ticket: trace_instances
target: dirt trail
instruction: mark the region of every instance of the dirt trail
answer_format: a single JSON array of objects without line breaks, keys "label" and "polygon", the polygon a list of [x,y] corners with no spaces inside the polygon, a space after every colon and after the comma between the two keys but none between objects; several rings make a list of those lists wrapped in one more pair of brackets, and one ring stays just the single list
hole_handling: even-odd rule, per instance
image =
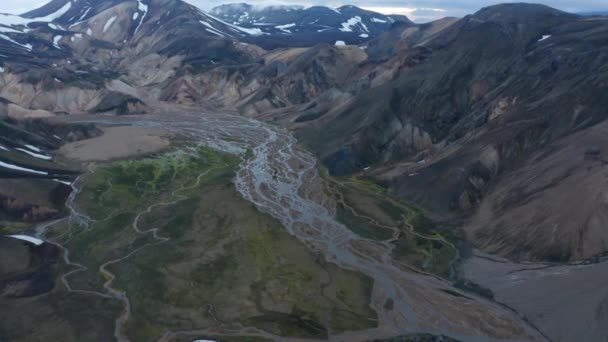
[{"label": "dirt trail", "polygon": [[[171,193],[171,197],[176,199],[171,201],[152,204],[137,214],[131,225],[132,229],[138,234],[143,235],[151,234],[156,242],[146,244],[124,256],[107,262],[99,267],[99,272],[107,279],[103,286],[107,293],[85,290],[73,289],[68,280],[69,277],[77,273],[84,272],[88,270],[86,266],[72,261],[70,258],[70,253],[68,249],[58,242],[47,240],[47,242],[56,246],[62,250],[64,262],[75,269],[61,276],[61,280],[68,292],[75,293],[98,296],[104,298],[115,299],[123,303],[124,307],[123,311],[120,316],[116,319],[114,335],[117,341],[122,342],[130,341],[124,332],[124,326],[128,320],[131,314],[131,304],[127,293],[113,288],[112,286],[116,277],[108,268],[113,265],[123,262],[144,249],[170,241],[170,239],[159,235],[159,228],[151,228],[143,231],[139,226],[139,222],[143,215],[149,214],[155,209],[161,207],[174,205],[188,198],[187,196],[179,195],[180,192],[196,188],[200,185],[202,178],[218,167],[214,167],[200,174],[191,185],[186,184]],[[77,229],[88,228],[96,221],[80,211],[75,203],[77,197],[81,190],[79,186],[80,178],[72,184],[73,191],[66,203],[66,207],[70,210],[70,215],[67,219],[71,229],[75,224]],[[37,228],[38,236],[43,237],[48,229],[66,219],[62,219],[46,224],[42,225]],[[88,172],[94,172],[91,167]]]}]

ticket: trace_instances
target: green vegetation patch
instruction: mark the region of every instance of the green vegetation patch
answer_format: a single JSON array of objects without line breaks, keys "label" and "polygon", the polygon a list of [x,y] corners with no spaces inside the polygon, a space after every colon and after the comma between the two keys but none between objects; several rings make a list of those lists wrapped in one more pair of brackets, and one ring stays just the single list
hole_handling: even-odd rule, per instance
[{"label": "green vegetation patch", "polygon": [[32,224],[25,223],[21,222],[7,221],[0,221],[0,234],[3,235],[15,234],[27,230],[27,229],[32,227]]},{"label": "green vegetation patch", "polygon": [[350,208],[347,209],[343,204],[338,204],[337,211],[337,217],[338,221],[347,226],[352,231],[364,238],[381,241],[392,239],[393,234],[393,230],[379,226],[373,223],[369,220],[363,217],[358,216],[350,210]]},{"label": "green vegetation patch", "polygon": [[[99,168],[87,178],[77,202],[78,207],[95,221],[88,227],[71,227],[64,237],[64,242],[71,252],[72,259],[88,268],[69,277],[70,284],[77,289],[103,291],[103,284],[110,278],[99,270],[104,263],[115,277],[112,288],[128,293],[132,314],[126,324],[126,333],[132,341],[155,341],[169,331],[198,331],[209,328],[244,326],[253,326],[279,336],[326,338],[329,333],[370,328],[377,325],[377,315],[369,306],[374,281],[361,274],[344,270],[326,262],[293,237],[272,217],[262,214],[237,193],[232,182],[240,161],[237,157],[201,147],[137,160],[114,162]],[[134,222],[143,235],[134,229]]]},{"label": "green vegetation patch", "polygon": [[289,235],[281,225],[269,216],[263,215],[236,193],[230,183],[213,185],[200,194],[196,210],[190,211],[191,219],[178,220],[189,224],[189,230],[169,219],[160,219],[170,212],[182,212],[177,206],[170,206],[151,215],[164,236],[174,236],[169,242],[142,251],[125,263],[117,264],[112,269],[118,276],[117,287],[127,289],[135,312],[139,313],[129,327],[130,336],[135,340],[150,340],[158,337],[159,329],[183,330],[240,324],[254,326],[280,336],[313,337],[326,337],[329,331],[356,330],[376,326],[376,315],[369,307],[372,285],[371,280],[357,273],[344,271],[331,264],[324,263],[320,257],[311,253],[304,245]]},{"label": "green vegetation patch", "polygon": [[273,340],[266,338],[254,336],[229,336],[221,335],[223,336],[209,335],[205,335],[201,336],[196,334],[196,338],[192,337],[178,337],[173,340],[176,342],[191,342],[195,340],[208,340],[226,342],[270,342]]},{"label": "green vegetation patch", "polygon": [[[114,322],[122,310],[120,303],[114,300],[100,297],[68,292],[62,285],[56,284],[54,290],[43,295],[25,298],[11,298],[0,295],[0,340],[16,342],[41,341],[63,341],[67,342],[88,341],[110,342],[115,340],[113,335],[114,329]],[[66,268],[61,270],[51,270],[58,275],[68,271]]]},{"label": "green vegetation patch", "polygon": [[461,239],[457,234],[452,231],[444,229],[426,217],[423,211],[390,195],[382,185],[370,178],[356,177],[331,177],[326,170],[319,170],[329,184],[329,194],[337,200],[337,219],[355,233],[363,238],[380,241],[391,240],[395,246],[392,255],[395,260],[405,263],[420,270],[448,278],[452,261],[457,257],[458,253],[455,246]]}]

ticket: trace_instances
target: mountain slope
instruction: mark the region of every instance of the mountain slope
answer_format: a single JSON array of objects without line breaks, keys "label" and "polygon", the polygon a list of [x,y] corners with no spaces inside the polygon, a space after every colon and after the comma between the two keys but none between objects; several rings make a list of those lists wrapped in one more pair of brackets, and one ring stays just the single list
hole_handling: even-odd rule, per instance
[{"label": "mountain slope", "polygon": [[[586,258],[606,249],[604,232],[592,228],[586,222],[593,214],[575,216],[571,224],[556,227],[563,234],[574,234],[578,230],[582,236],[573,245],[563,246],[561,241],[550,237],[554,234],[549,223],[558,220],[558,212],[540,209],[541,202],[529,202],[528,196],[551,196],[551,191],[521,193],[516,185],[503,183],[499,191],[494,186],[506,175],[528,165],[534,172],[532,153],[606,120],[606,100],[601,94],[606,85],[608,56],[605,51],[608,23],[605,19],[587,20],[543,6],[515,4],[490,7],[457,22],[423,45],[432,53],[419,63],[403,71],[396,80],[368,91],[344,106],[333,109],[300,131],[299,136],[320,155],[331,170],[338,174],[356,172],[370,165],[378,165],[376,176],[384,179],[396,193],[445,215],[472,214],[480,204],[486,208],[483,216],[472,223],[472,239],[489,250],[511,258],[566,260]],[[495,201],[492,192],[509,190],[522,205],[519,210],[537,213],[542,216],[522,218],[508,207],[484,202]],[[564,155],[560,161],[565,168],[578,166],[579,161]],[[562,188],[567,195],[579,191],[573,181],[570,187]],[[592,190],[580,196],[587,198],[598,197]],[[518,175],[518,179],[535,179],[533,175]],[[585,246],[590,240],[598,243],[591,248]],[[527,234],[517,234],[518,229],[527,230]]]},{"label": "mountain slope", "polygon": [[80,1],[68,0],[59,0],[49,2],[41,7],[22,14],[22,17],[30,19],[34,19],[41,22],[53,22],[62,25],[70,25],[87,19],[103,11],[104,10],[121,2],[118,0],[102,0],[96,1],[84,0]]},{"label": "mountain slope", "polygon": [[[0,16],[1,30],[6,31],[0,38],[0,48],[4,53],[0,60],[5,73],[0,78],[0,84],[5,85],[0,91],[0,95],[19,106],[25,107],[25,111],[44,111],[44,114],[25,114],[25,116],[49,116],[59,112],[90,112],[141,113],[147,111],[146,102],[150,100],[147,92],[135,89],[152,82],[157,84],[174,75],[176,69],[184,65],[197,69],[211,68],[216,64],[245,64],[254,60],[255,56],[237,44],[237,39],[258,34],[257,30],[245,29],[222,21],[184,2],[175,0],[116,1],[102,1],[98,2],[54,0],[41,8],[27,13],[23,16]],[[157,68],[151,70],[146,64],[156,62]]]},{"label": "mountain slope", "polygon": [[0,114],[0,180],[0,221],[3,227],[22,222],[31,223],[42,222],[59,218],[64,208],[64,203],[71,191],[71,184],[77,175],[77,171],[57,160],[54,153],[64,143],[92,137],[100,133],[91,125],[66,125],[50,124],[37,120],[25,122],[1,118]]},{"label": "mountain slope", "polygon": [[[312,36],[304,32],[305,37],[288,38],[289,43],[283,44],[279,35],[268,35],[257,27],[240,27],[179,0],[114,0],[94,1],[54,0],[40,8],[18,16],[0,16],[0,50],[4,52],[0,58],[1,66],[6,72],[0,79],[5,88],[0,90],[0,95],[23,109],[22,117],[39,116],[51,116],[55,113],[108,112],[122,114],[145,112],[149,110],[148,103],[172,97],[171,93],[192,82],[180,79],[213,71],[217,66],[238,65],[255,65],[253,73],[265,71],[267,66],[260,65],[258,58],[266,52],[251,43],[265,40],[268,46],[287,45],[304,40],[306,44],[327,41],[332,43],[345,35],[362,40],[358,31],[375,29],[379,33],[387,24],[379,22],[377,26],[355,23],[343,32],[337,29],[332,32],[318,32]],[[327,19],[337,21],[360,14],[368,20],[374,14],[355,8],[344,7],[340,17]],[[195,102],[203,104],[205,95],[195,95]],[[225,104],[238,102],[233,98],[219,102]],[[388,22],[391,18],[382,16],[377,20]],[[239,91],[239,98],[251,91]]]}]

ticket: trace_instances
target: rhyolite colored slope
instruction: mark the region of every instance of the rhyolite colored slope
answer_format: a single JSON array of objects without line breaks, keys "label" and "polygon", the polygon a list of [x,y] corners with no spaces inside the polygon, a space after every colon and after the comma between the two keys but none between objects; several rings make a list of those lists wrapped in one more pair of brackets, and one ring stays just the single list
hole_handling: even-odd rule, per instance
[{"label": "rhyolite colored slope", "polygon": [[[604,18],[583,18],[538,5],[512,4],[491,7],[464,18],[414,49],[407,49],[399,55],[418,54],[418,58],[391,81],[362,93],[341,107],[332,107],[316,116],[320,118],[300,130],[299,137],[318,153],[335,175],[357,172],[370,165],[377,166],[372,173],[386,182],[394,192],[444,215],[459,217],[476,213],[479,205],[486,209],[470,224],[471,240],[487,250],[509,257],[528,260],[573,260],[587,258],[607,250],[607,231],[595,228],[603,225],[601,198],[596,192],[605,190],[602,181],[593,189],[581,187],[577,181],[564,182],[564,178],[573,180],[572,172],[586,165],[586,152],[566,153],[566,139],[573,134],[588,135],[587,145],[596,160],[600,160],[605,144],[600,136],[587,133],[606,119],[607,98],[603,95],[608,84],[607,55],[608,20]],[[534,176],[547,167],[547,157],[537,155],[543,151],[551,154],[562,175],[555,175],[543,188]],[[556,195],[577,199],[574,205],[579,214],[560,219],[567,206]],[[496,191],[509,191],[509,204],[496,205]],[[518,184],[526,181],[525,189]]]},{"label": "rhyolite colored slope", "polygon": [[[17,32],[2,33],[10,39],[0,39],[2,71],[0,75],[0,93],[8,116],[19,119],[81,113],[143,114],[156,110],[158,102],[209,108],[221,107],[239,110],[245,115],[277,122],[295,131],[303,143],[316,152],[333,174],[353,174],[373,165],[369,173],[383,181],[396,194],[420,204],[447,219],[465,225],[471,240],[478,246],[507,257],[538,260],[571,260],[589,257],[604,250],[605,233],[596,227],[601,206],[556,227],[558,234],[548,227],[558,219],[556,207],[543,211],[530,196],[550,196],[546,191],[520,191],[516,183],[506,183],[511,175],[528,170],[521,178],[533,180],[537,164],[535,155],[549,148],[557,150],[558,164],[566,170],[579,169],[582,162],[561,152],[566,138],[602,123],[606,118],[607,53],[608,20],[604,17],[581,17],[540,5],[512,4],[492,6],[459,20],[446,19],[423,25],[399,24],[358,46],[339,47],[327,43],[307,48],[267,50],[253,44],[259,39],[271,42],[276,34],[252,27],[255,16],[249,7],[221,7],[211,15],[179,0],[113,1],[94,2],[56,0],[3,27]],[[514,216],[513,205],[493,203],[508,189],[510,201],[523,204],[518,210],[542,213],[517,222],[502,218]],[[593,191],[582,191],[574,183],[561,191],[586,200],[599,196]],[[278,13],[290,18],[307,10],[283,8],[266,9],[267,14]],[[602,155],[603,140],[588,141],[594,154]],[[576,241],[566,247],[556,236],[564,237],[578,233]],[[343,15],[356,17],[357,8],[345,7],[338,10]],[[216,18],[222,15],[232,16],[247,10],[249,18]],[[548,183],[562,185],[563,176]],[[53,18],[53,23],[38,22],[43,18]],[[536,232],[531,236],[517,232]]]}]

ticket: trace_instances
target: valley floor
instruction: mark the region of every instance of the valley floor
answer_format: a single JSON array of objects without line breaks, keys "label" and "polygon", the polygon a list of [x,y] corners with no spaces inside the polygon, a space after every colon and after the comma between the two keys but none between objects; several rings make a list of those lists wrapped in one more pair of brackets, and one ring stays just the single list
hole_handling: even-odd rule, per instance
[{"label": "valley floor", "polygon": [[61,239],[73,258],[88,270],[70,276],[72,286],[86,290],[103,292],[103,284],[110,279],[116,279],[108,286],[127,293],[131,311],[124,327],[126,338],[133,341],[156,340],[163,336],[187,334],[186,330],[229,329],[242,325],[260,328],[278,336],[325,337],[328,333],[374,326],[377,320],[375,314],[368,306],[372,280],[356,273],[341,270],[334,265],[326,263],[282,229],[280,224],[268,216],[260,213],[236,193],[232,181],[239,162],[238,158],[201,147],[188,150],[166,154],[153,158],[113,163],[98,169],[86,179],[77,204],[92,219],[86,227],[72,227]]},{"label": "valley floor", "polygon": [[168,148],[170,144],[170,138],[168,133],[161,129],[156,129],[140,127],[124,126],[104,127],[104,133],[98,137],[91,139],[69,143],[63,146],[59,152],[63,156],[69,160],[75,160],[80,162],[101,161],[130,158],[164,150]]},{"label": "valley floor", "polygon": [[[433,341],[441,334],[465,341],[512,340],[545,340],[542,321],[534,326],[522,315],[503,305],[513,303],[497,291],[498,304],[492,298],[494,285],[465,263],[464,274],[460,263],[464,239],[451,229],[429,219],[423,211],[388,194],[383,187],[366,176],[331,178],[287,132],[237,116],[182,113],[180,120],[170,121],[163,117],[118,118],[112,123],[136,125],[106,129],[106,136],[63,148],[68,158],[86,160],[87,172],[74,183],[75,193],[68,199],[69,218],[38,227],[38,233],[51,243],[44,244],[46,250],[29,247],[34,261],[18,270],[6,270],[7,265],[0,265],[0,283],[4,288],[0,301],[0,337],[12,341],[60,340],[119,341],[187,341],[199,338],[240,341],[275,340],[333,340],[364,341],[404,335],[400,340]],[[27,252],[13,243],[9,255]],[[167,136],[180,137],[178,143],[169,148]],[[99,142],[113,140],[108,149],[99,149]],[[36,288],[40,278],[52,286]],[[474,281],[462,285],[462,273]]]}]

